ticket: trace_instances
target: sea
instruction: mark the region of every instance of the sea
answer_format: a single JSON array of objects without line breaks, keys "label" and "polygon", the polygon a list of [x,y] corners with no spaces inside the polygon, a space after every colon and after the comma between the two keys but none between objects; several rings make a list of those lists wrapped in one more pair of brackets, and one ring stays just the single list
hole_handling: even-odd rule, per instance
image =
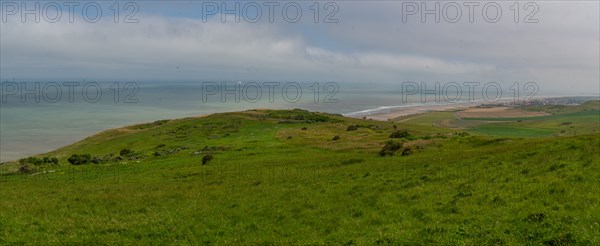
[{"label": "sea", "polygon": [[[457,83],[449,85],[443,84],[436,88],[435,84],[408,83],[375,83],[313,82],[211,81],[160,82],[120,82],[106,81],[100,82],[74,81],[36,82],[2,81],[0,89],[0,163],[51,151],[104,130],[139,123],[209,114],[219,112],[228,112],[259,108],[280,109],[292,109],[296,108],[359,117],[375,114],[389,112],[402,107],[416,107],[426,105],[441,105],[473,101],[492,103],[497,98],[514,98],[515,92],[509,89],[510,85],[498,85],[502,91],[501,96],[497,97],[497,89],[489,87],[487,95],[482,94],[483,83],[469,92],[469,87]],[[538,91],[535,96],[544,94]]]}]

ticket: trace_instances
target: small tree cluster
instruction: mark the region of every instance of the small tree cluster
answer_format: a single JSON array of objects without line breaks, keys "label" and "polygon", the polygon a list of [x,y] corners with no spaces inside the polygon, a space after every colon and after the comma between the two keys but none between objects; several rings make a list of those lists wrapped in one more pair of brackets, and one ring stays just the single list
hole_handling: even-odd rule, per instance
[{"label": "small tree cluster", "polygon": [[21,165],[28,164],[38,165],[47,164],[52,164],[57,165],[59,162],[58,158],[54,157],[45,157],[41,158],[33,157],[28,157],[26,158],[20,159],[19,162]]},{"label": "small tree cluster", "polygon": [[405,146],[403,141],[400,142],[392,140],[388,140],[380,151],[379,154],[381,156],[391,156],[398,152],[403,156],[406,156],[414,153],[415,149],[411,146],[406,145]]},{"label": "small tree cluster", "polygon": [[19,173],[26,174],[31,173],[33,172],[33,168],[27,164],[23,164],[19,167],[18,171]]},{"label": "small tree cluster", "polygon": [[379,152],[379,155],[382,156],[392,156],[396,151],[400,150],[403,146],[403,142],[400,142],[392,140],[387,140],[389,141],[386,141],[383,147]]},{"label": "small tree cluster", "polygon": [[120,156],[126,156],[130,155],[134,153],[133,150],[125,148],[126,149],[123,149],[119,152]]},{"label": "small tree cluster", "polygon": [[73,154],[72,156],[68,158],[69,163],[73,165],[79,165],[86,164],[92,162],[92,158],[90,154],[83,154],[79,155],[77,154]]},{"label": "small tree cluster", "polygon": [[177,153],[183,150],[187,149],[187,147],[174,147],[170,148],[163,148],[162,150],[158,150],[154,152],[154,155],[155,157],[172,155]]},{"label": "small tree cluster", "polygon": [[390,138],[408,138],[412,136],[408,131],[404,129],[405,130],[397,130],[391,133],[389,137]]}]

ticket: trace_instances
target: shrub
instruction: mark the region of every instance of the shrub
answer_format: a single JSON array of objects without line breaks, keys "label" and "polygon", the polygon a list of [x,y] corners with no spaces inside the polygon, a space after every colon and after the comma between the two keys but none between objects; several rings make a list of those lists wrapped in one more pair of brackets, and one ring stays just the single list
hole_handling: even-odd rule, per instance
[{"label": "shrub", "polygon": [[301,130],[307,130],[307,127],[302,127]]},{"label": "shrub", "polygon": [[104,159],[97,157],[93,157],[90,161],[91,163],[98,164],[104,161],[102,160]]},{"label": "shrub", "polygon": [[200,151],[206,151],[204,152],[211,151],[226,151],[230,149],[229,147],[225,146],[206,146]]},{"label": "shrub", "polygon": [[349,125],[346,130],[347,131],[354,131],[358,129],[359,128],[355,125]]},{"label": "shrub", "polygon": [[394,131],[395,130],[397,129],[397,125],[394,124],[393,127]]},{"label": "shrub", "polygon": [[19,168],[18,171],[19,173],[26,174],[33,172],[33,168],[26,164],[22,164]]},{"label": "shrub", "polygon": [[402,150],[401,155],[406,156],[412,154],[414,151],[412,147],[410,146],[405,146]]},{"label": "shrub", "polygon": [[26,157],[28,158],[23,158],[19,160],[19,162],[21,165],[28,164],[38,165],[45,164],[58,164],[59,162],[57,158],[55,157],[45,157],[41,158],[33,157]]},{"label": "shrub", "polygon": [[292,139],[292,136],[288,136],[287,139]]},{"label": "shrub", "polygon": [[336,135],[337,136],[335,136],[331,139],[334,141],[336,141],[340,139],[340,137]]},{"label": "shrub", "polygon": [[120,155],[122,156],[126,156],[131,154],[134,152],[130,149],[123,149],[120,151]]},{"label": "shrub", "polygon": [[73,165],[77,165],[81,164],[79,162],[79,156],[75,154],[74,154],[68,158],[68,162]]},{"label": "shrub", "polygon": [[213,155],[209,154],[208,154],[204,156],[203,155],[202,161],[202,165],[205,165],[206,164],[213,159],[214,159]]},{"label": "shrub", "polygon": [[169,148],[161,150],[154,152],[154,156],[157,157],[162,156],[166,156],[170,155],[175,154],[183,150],[187,149],[187,147],[172,147],[174,148]]},{"label": "shrub", "polygon": [[34,157],[29,157],[21,159],[20,158],[19,162],[21,165],[28,164],[38,165],[43,164],[43,159],[41,159]]},{"label": "shrub", "polygon": [[407,138],[411,137],[411,134],[406,130],[397,130],[390,134],[389,138]]},{"label": "shrub", "polygon": [[397,151],[402,148],[403,144],[403,142],[399,142],[391,140],[388,140],[380,151],[379,154],[381,156],[390,156],[394,154]]},{"label": "shrub", "polygon": [[89,163],[92,159],[91,155],[89,154],[84,154],[80,155],[74,154],[72,156],[68,158],[69,163],[73,165],[80,165]]},{"label": "shrub", "polygon": [[157,145],[156,149],[161,148],[167,146],[164,144],[161,144]]},{"label": "shrub", "polygon": [[280,119],[279,123],[299,123],[303,122],[307,123],[326,122],[341,122],[341,120],[329,117],[327,114],[311,112],[305,110],[299,109],[295,109],[290,111],[273,111],[268,114],[268,117],[276,119]]}]

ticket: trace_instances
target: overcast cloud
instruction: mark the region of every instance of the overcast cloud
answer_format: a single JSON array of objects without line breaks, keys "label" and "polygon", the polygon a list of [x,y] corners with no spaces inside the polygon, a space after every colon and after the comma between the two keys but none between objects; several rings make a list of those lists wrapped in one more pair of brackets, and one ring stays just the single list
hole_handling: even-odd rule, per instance
[{"label": "overcast cloud", "polygon": [[181,4],[164,10],[159,9],[161,3],[139,4],[140,11],[136,16],[138,24],[114,23],[111,18],[104,18],[95,24],[83,21],[48,23],[43,20],[39,23],[30,21],[25,23],[13,18],[0,25],[0,75],[2,80],[130,80],[197,81],[216,80],[327,81],[373,83],[396,83],[404,81],[445,82],[454,81],[496,81],[506,83],[536,81],[542,89],[575,93],[599,94],[600,47],[599,6],[597,1],[577,2],[556,2],[537,2],[540,8],[535,17],[540,23],[514,23],[512,13],[508,8],[511,3],[500,2],[504,12],[499,23],[489,23],[483,20],[480,12],[476,12],[475,21],[469,24],[465,12],[459,23],[435,22],[422,23],[414,15],[404,24],[402,20],[402,5],[398,2],[353,2],[339,3],[338,23],[313,23],[311,12],[305,12],[301,22],[288,24],[279,17],[273,24],[266,21],[251,24],[246,21],[222,23],[218,15],[204,24],[198,5]]}]

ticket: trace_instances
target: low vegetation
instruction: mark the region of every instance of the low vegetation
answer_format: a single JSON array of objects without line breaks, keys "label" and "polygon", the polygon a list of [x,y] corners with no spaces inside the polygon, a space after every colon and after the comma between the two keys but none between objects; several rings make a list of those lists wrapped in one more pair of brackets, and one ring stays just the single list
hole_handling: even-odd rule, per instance
[{"label": "low vegetation", "polygon": [[[486,123],[480,126],[498,124],[509,128],[520,127],[548,126],[552,134],[541,136],[499,136],[467,127],[458,129],[435,123],[453,117],[451,113],[425,115],[418,119],[392,123],[348,118],[337,115],[295,110],[251,110],[243,112],[214,114],[209,116],[156,122],[110,130],[49,153],[25,159],[20,163],[0,164],[0,244],[151,244],[157,241],[167,244],[266,245],[276,244],[417,245],[600,245],[600,150],[599,117],[594,123],[590,118],[566,115],[549,119]],[[565,134],[554,135],[555,129],[567,130]]]}]

